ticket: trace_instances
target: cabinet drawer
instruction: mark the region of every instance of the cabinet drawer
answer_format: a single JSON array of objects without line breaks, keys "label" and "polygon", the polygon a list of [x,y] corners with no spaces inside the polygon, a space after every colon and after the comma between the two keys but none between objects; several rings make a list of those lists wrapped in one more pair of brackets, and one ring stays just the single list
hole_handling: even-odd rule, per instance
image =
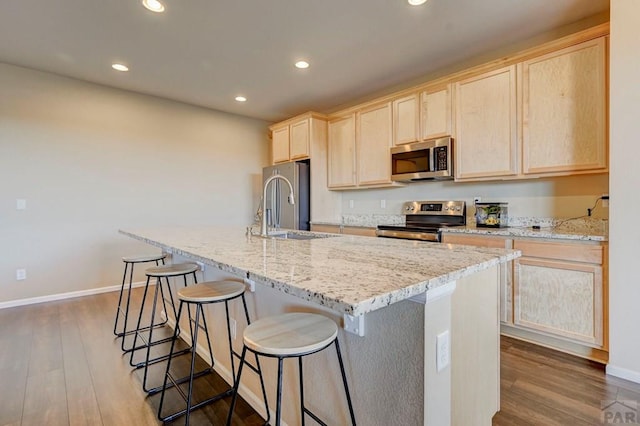
[{"label": "cabinet drawer", "polygon": [[530,257],[544,258],[571,261],[589,263],[601,265],[603,262],[603,247],[600,245],[596,245],[576,243],[559,243],[546,241],[542,242],[525,240],[514,240],[514,249],[522,251],[523,256]]},{"label": "cabinet drawer", "polygon": [[363,236],[376,237],[376,233],[375,235],[376,230],[375,228],[359,227],[354,227],[344,226],[343,229],[343,234],[352,235],[358,235]]},{"label": "cabinet drawer", "polygon": [[469,245],[478,247],[493,248],[508,248],[505,238],[499,237],[467,235],[444,233],[442,242],[448,244],[452,244]]}]

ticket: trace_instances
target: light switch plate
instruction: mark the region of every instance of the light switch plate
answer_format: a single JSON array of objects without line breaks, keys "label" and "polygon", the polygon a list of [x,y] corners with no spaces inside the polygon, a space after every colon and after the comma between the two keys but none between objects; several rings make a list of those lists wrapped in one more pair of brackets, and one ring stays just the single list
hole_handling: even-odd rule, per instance
[{"label": "light switch plate", "polygon": [[26,199],[16,199],[16,210],[25,210],[26,208]]},{"label": "light switch plate", "polygon": [[450,363],[450,335],[449,330],[447,330],[437,335],[436,340],[436,367],[438,372],[444,370]]}]

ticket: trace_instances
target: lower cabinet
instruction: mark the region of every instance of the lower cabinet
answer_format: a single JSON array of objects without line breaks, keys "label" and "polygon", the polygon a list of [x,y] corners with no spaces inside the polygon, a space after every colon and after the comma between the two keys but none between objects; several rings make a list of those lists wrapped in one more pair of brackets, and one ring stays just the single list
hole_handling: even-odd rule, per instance
[{"label": "lower cabinet", "polygon": [[330,225],[320,224],[311,224],[311,231],[318,232],[332,233],[348,235],[354,235],[376,237],[376,228],[353,226]]},{"label": "lower cabinet", "polygon": [[603,250],[601,245],[523,241],[516,240],[513,247],[522,251],[523,256],[514,262],[514,325],[534,330],[579,343],[599,348],[604,347],[604,307]]},{"label": "lower cabinet", "polygon": [[443,243],[462,244],[483,247],[513,248],[522,251],[522,256],[504,267],[501,283],[500,315],[503,334],[537,343],[597,361],[606,362],[608,358],[607,319],[607,284],[606,263],[607,243],[580,241],[561,241],[455,234],[444,233]]}]

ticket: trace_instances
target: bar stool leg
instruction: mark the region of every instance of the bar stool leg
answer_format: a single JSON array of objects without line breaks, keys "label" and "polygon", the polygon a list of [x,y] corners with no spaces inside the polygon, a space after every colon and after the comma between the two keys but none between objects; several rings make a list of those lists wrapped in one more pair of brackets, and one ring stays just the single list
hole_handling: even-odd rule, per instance
[{"label": "bar stool leg", "polygon": [[[154,294],[154,301],[152,307],[150,328],[149,329],[149,335],[147,345],[146,356],[144,366],[143,380],[142,384],[144,392],[149,392],[149,389],[147,389],[147,385],[148,369],[153,338],[154,320],[155,320],[157,304],[158,295],[161,291],[162,283],[158,277]],[[132,352],[132,358],[134,353]]]},{"label": "bar stool leg", "polygon": [[281,415],[282,393],[283,369],[283,358],[278,356],[278,374],[277,391],[276,414],[276,426],[281,426]]},{"label": "bar stool leg", "polygon": [[354,412],[351,399],[345,371],[337,336],[335,340],[335,345],[343,382],[347,400],[351,421],[353,426],[356,426],[356,424]]},{"label": "bar stool leg", "polygon": [[237,398],[239,385],[243,368],[244,366],[247,349],[247,347],[243,346],[242,354],[241,354],[239,366],[236,380],[234,383],[232,400],[230,406],[227,419],[226,426],[230,426]]},{"label": "bar stool leg", "polygon": [[301,421],[301,426],[305,426],[305,414],[304,397],[303,372],[302,357],[300,356],[298,357],[299,377],[299,385],[300,399]]},{"label": "bar stool leg", "polygon": [[[122,308],[121,308],[124,290],[129,264],[128,262],[125,262],[125,267],[119,297],[118,306],[116,311],[116,315],[115,319],[113,332],[116,337],[121,337],[124,333],[118,332],[117,329],[121,312],[122,312]],[[127,298],[127,302],[125,314],[125,322],[124,326],[126,330],[126,314],[128,313],[129,301]],[[131,286],[131,282],[132,278],[130,278],[129,291],[129,296],[130,294]],[[133,264],[131,264],[131,275],[133,271]]]},{"label": "bar stool leg", "polygon": [[[159,404],[158,413],[158,419],[163,420],[161,415],[162,411],[163,402],[164,402],[165,391],[164,391],[167,387],[172,358],[173,357],[169,357],[167,364],[161,395]],[[177,326],[176,326],[171,344],[170,350],[170,354],[172,354],[175,348],[175,345],[179,334],[179,330]],[[180,304],[176,318],[176,324],[178,324],[181,316],[183,306],[183,302],[180,302]]]},{"label": "bar stool leg", "polygon": [[131,348],[126,349],[125,352],[130,352],[130,356],[129,363],[131,367],[136,367],[136,364],[133,363],[133,356],[137,347],[136,347],[138,336],[138,334],[141,329],[141,324],[147,296],[150,279],[151,277],[147,276],[147,280],[145,285],[145,289],[143,295],[141,306],[137,321],[136,330]]},{"label": "bar stool leg", "polygon": [[199,304],[196,305],[195,323],[194,328],[195,328],[195,332],[192,336],[191,364],[190,365],[189,382],[187,398],[187,404],[185,416],[185,426],[189,426],[190,415],[192,403],[192,396],[194,376],[196,356],[196,352],[198,335],[198,331],[200,315],[203,307]]}]

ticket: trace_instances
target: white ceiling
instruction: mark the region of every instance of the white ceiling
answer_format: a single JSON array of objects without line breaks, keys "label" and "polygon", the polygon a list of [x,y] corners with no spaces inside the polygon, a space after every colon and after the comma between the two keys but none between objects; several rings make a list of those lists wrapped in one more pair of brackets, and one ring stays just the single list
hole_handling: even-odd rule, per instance
[{"label": "white ceiling", "polygon": [[[311,109],[324,112],[392,87],[397,87],[444,68],[499,48],[608,10],[610,0],[429,0],[425,6],[413,7],[403,0],[164,0],[166,13],[156,14],[143,9],[139,0],[1,0],[0,5],[0,61],[98,83],[270,121],[277,121]],[[297,70],[292,64],[302,57],[312,62],[308,70]],[[131,72],[118,73],[109,66],[117,61],[127,64]],[[237,94],[246,95],[248,102],[241,104],[233,101]]]}]

